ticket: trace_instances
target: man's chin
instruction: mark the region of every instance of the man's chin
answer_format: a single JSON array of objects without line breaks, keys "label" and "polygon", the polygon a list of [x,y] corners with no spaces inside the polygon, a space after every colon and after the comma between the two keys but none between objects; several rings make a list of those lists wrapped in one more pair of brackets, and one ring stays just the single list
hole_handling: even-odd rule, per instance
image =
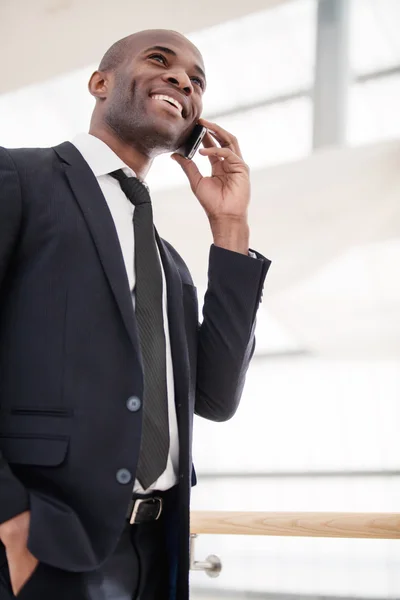
[{"label": "man's chin", "polygon": [[151,145],[158,154],[162,153],[173,152],[180,147],[187,136],[187,132],[177,131],[177,127],[172,124],[166,123],[160,120],[153,120],[151,128],[148,129],[146,136],[149,146]]}]

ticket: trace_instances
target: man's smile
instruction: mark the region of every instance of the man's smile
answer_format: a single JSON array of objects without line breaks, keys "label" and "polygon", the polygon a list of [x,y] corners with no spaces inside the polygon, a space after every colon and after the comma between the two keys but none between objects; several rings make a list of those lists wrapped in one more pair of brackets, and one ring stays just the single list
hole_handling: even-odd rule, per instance
[{"label": "man's smile", "polygon": [[156,94],[149,96],[154,100],[163,101],[168,103],[178,110],[180,115],[182,116],[183,108],[179,101],[169,96],[165,95],[157,94]]},{"label": "man's smile", "polygon": [[178,90],[171,86],[161,86],[156,89],[154,89],[150,92],[149,97],[153,100],[159,102],[167,103],[167,105],[172,106],[181,117],[186,118],[190,112],[191,100],[189,97],[182,93]]}]

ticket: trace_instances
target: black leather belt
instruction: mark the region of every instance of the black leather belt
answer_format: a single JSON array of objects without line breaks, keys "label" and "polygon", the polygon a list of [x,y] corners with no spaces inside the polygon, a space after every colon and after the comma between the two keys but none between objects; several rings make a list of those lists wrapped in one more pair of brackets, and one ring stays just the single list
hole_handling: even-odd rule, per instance
[{"label": "black leather belt", "polygon": [[150,497],[148,498],[132,498],[132,499],[129,505],[126,517],[130,522],[132,524],[139,524],[158,520],[162,512],[163,506],[163,499],[160,497]]}]

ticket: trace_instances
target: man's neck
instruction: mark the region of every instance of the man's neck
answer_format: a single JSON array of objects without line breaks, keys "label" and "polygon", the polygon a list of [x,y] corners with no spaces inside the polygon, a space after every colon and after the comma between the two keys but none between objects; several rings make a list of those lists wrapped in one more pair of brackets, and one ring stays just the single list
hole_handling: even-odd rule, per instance
[{"label": "man's neck", "polygon": [[92,135],[103,141],[107,145],[111,148],[116,155],[129,167],[134,171],[139,179],[144,180],[152,164],[152,159],[147,156],[131,145],[129,145],[107,129],[102,127],[97,127],[91,126],[89,132]]}]

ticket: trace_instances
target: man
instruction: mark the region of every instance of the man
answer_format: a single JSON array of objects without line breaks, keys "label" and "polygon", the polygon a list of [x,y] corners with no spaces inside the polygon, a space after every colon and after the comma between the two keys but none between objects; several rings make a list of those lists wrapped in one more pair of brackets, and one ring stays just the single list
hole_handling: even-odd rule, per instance
[{"label": "man", "polygon": [[[23,600],[49,599],[98,600],[184,600],[188,598],[189,494],[195,478],[191,457],[193,413],[218,422],[231,418],[238,405],[248,364],[254,348],[254,324],[269,261],[256,253],[249,255],[247,212],[250,195],[249,173],[235,138],[218,126],[200,119],[206,83],[202,58],[198,50],[179,33],[151,29],[128,37],[111,46],[88,85],[96,101],[89,133],[50,149],[0,150],[0,562],[0,600],[17,596]],[[187,267],[173,247],[154,233],[149,192],[143,182],[155,156],[178,149],[198,120],[208,128],[201,153],[209,158],[213,175],[203,178],[194,162],[174,153],[172,157],[186,173],[192,190],[209,219],[214,242],[210,250],[208,287],[200,326],[198,320],[196,292]]]}]

